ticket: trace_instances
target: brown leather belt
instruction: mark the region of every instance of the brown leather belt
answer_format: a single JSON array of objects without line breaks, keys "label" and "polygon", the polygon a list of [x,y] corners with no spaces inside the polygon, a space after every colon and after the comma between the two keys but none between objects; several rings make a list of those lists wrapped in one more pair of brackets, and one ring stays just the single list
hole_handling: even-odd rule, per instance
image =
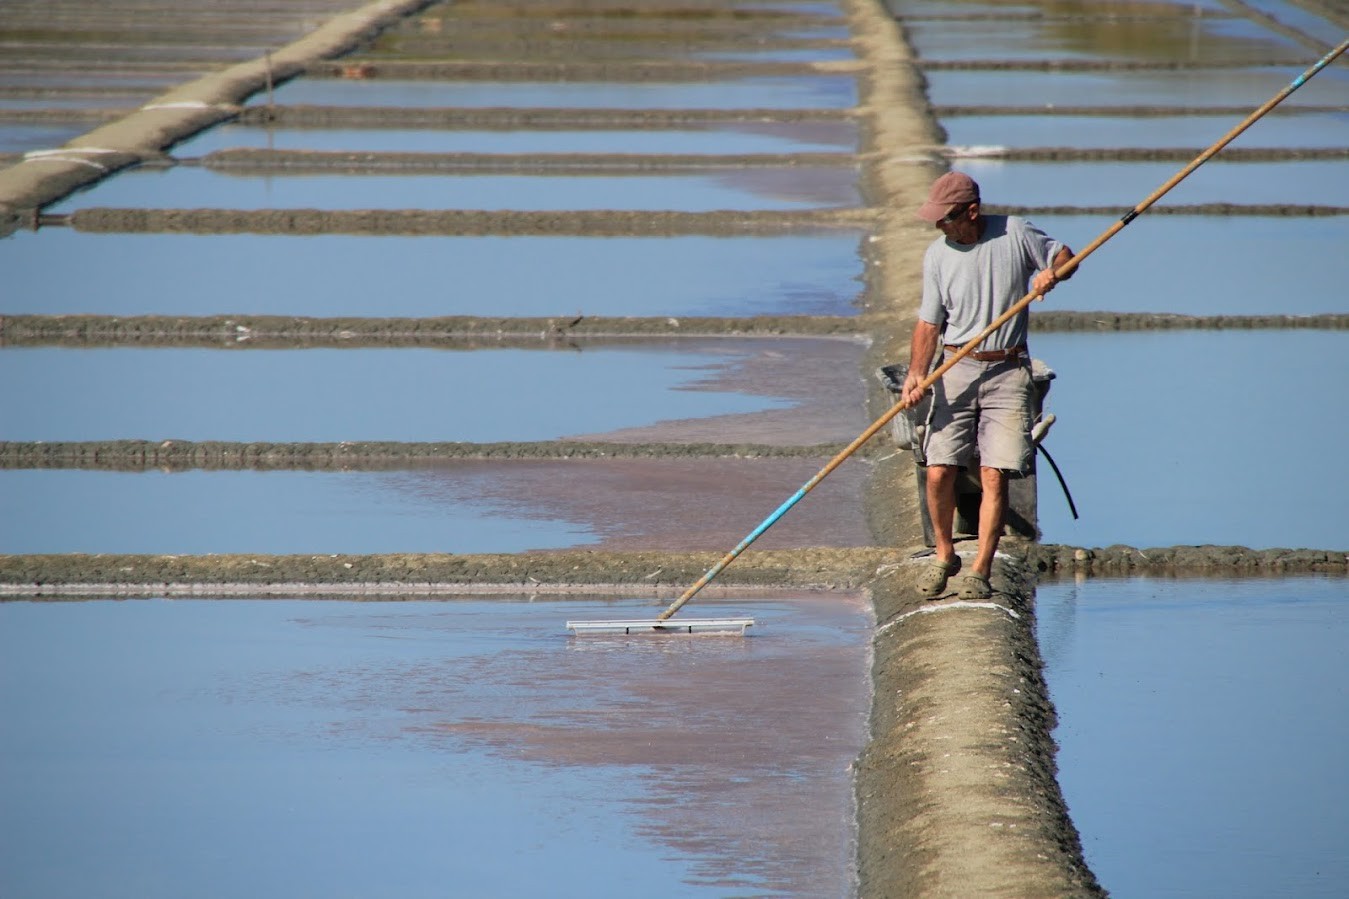
[{"label": "brown leather belt", "polygon": [[[1028,354],[1028,347],[1023,345],[998,350],[984,351],[975,351],[967,354],[967,358],[982,362],[999,362],[1019,359]],[[956,352],[963,348],[959,345],[945,345],[946,350]]]}]

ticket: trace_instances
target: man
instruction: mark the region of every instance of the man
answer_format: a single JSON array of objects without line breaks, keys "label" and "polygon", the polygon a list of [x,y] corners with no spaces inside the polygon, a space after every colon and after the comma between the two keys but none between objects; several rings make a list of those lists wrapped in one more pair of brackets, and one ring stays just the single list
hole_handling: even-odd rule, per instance
[{"label": "man", "polygon": [[[1022,310],[948,371],[933,388],[933,410],[926,444],[928,508],[936,536],[935,555],[917,583],[921,593],[930,599],[942,595],[962,565],[952,542],[956,482],[959,471],[978,449],[982,490],[978,526],[978,547],[971,571],[960,578],[959,595],[970,600],[991,596],[989,577],[1004,523],[1009,475],[1027,472],[1030,464],[1033,390],[1027,346],[1028,311]],[[1060,280],[1055,271],[1071,259],[1073,252],[1020,217],[982,214],[978,185],[966,174],[951,171],[937,179],[917,214],[944,234],[929,246],[924,257],[922,298],[912,342],[910,365],[901,392],[911,406],[922,398],[917,386],[931,369],[939,347],[949,354],[961,348],[1030,291],[1044,295]]]}]

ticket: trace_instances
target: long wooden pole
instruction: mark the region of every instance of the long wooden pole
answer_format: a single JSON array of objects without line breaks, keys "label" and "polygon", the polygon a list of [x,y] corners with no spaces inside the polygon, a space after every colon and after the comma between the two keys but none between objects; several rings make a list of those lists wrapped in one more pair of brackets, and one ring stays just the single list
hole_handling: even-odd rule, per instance
[{"label": "long wooden pole", "polygon": [[[1068,276],[1089,256],[1184,179],[1349,48],[1349,39],[1346,39],[1173,176],[1056,271],[1059,279]],[[673,615],[818,484],[909,405],[902,399],[841,451],[658,616],[657,620],[667,620]],[[952,367],[1003,325],[1043,295],[1032,291],[1008,309],[925,378],[918,387],[925,393]]]}]

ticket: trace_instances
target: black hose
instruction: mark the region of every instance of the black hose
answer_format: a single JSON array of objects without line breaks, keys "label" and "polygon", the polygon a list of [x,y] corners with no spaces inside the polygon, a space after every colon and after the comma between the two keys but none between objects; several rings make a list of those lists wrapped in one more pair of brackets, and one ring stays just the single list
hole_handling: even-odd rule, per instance
[{"label": "black hose", "polygon": [[1042,444],[1037,444],[1037,448],[1044,456],[1049,463],[1062,489],[1068,504],[1074,520],[1078,520],[1079,516],[1069,488],[1053,458]]}]

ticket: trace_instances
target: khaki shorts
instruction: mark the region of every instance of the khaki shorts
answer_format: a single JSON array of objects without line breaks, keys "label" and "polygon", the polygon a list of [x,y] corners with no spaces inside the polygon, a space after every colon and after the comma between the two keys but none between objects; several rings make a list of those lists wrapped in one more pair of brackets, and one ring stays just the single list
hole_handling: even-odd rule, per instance
[{"label": "khaki shorts", "polygon": [[1028,358],[1023,355],[1020,359],[994,362],[980,362],[967,357],[957,363],[933,386],[933,408],[925,448],[926,464],[964,466],[970,463],[977,447],[980,466],[1021,473],[1028,471],[1033,449],[1031,443],[1033,385]]}]

